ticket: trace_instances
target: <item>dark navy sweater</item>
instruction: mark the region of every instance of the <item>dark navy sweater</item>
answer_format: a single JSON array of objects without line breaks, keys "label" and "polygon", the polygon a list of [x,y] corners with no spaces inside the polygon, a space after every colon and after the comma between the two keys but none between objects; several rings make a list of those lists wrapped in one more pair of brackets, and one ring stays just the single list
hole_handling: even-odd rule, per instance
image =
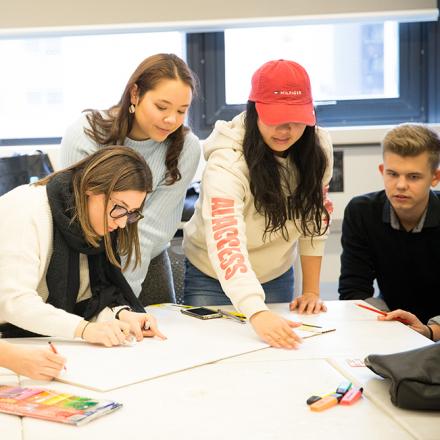
[{"label": "dark navy sweater", "polygon": [[363,299],[373,296],[373,282],[376,278],[383,299],[391,310],[400,308],[412,312],[425,324],[432,316],[440,315],[440,192],[431,191],[425,221],[421,232],[415,233],[392,229],[390,222],[390,214],[391,206],[384,191],[354,197],[345,209],[342,231],[342,239],[341,272],[339,282],[340,299],[350,300],[355,299]]}]

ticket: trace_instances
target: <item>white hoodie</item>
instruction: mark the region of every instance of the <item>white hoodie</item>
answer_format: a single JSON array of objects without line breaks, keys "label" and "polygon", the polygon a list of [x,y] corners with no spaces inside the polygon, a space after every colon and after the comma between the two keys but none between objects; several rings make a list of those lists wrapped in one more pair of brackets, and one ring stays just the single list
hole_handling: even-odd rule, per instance
[{"label": "white hoodie", "polygon": [[[244,112],[229,122],[217,121],[214,130],[204,143],[204,153],[207,164],[203,174],[200,195],[193,217],[184,227],[184,247],[185,255],[193,265],[208,276],[218,279],[224,291],[237,310],[249,317],[258,312],[268,309],[264,302],[265,296],[261,284],[272,280],[284,274],[294,264],[298,242],[300,255],[313,256],[322,256],[327,235],[311,238],[301,234],[295,225],[295,221],[288,220],[286,224],[290,241],[285,240],[280,232],[267,235],[264,242],[265,218],[256,211],[253,196],[250,189],[249,172],[242,150],[242,145],[244,134]],[[320,128],[316,128],[321,145],[327,156],[329,165],[324,175],[322,186],[327,185],[331,179],[333,164],[332,146],[328,133]],[[279,157],[280,162],[287,166],[288,160]],[[296,187],[292,170],[292,189]]]}]

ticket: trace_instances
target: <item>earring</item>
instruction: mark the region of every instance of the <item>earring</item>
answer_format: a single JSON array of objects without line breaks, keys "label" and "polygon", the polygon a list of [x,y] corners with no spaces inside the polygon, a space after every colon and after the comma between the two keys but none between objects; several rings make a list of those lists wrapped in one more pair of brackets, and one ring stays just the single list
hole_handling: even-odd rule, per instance
[{"label": "earring", "polygon": [[132,104],[130,105],[128,110],[130,114],[133,114],[135,112],[135,108],[134,104]]}]

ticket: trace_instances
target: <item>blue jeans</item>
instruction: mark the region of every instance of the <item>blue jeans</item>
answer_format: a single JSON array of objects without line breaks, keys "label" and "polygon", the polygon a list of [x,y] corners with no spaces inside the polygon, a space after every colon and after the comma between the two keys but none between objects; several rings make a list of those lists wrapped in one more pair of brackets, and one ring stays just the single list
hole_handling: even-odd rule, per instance
[{"label": "blue jeans", "polygon": [[[185,261],[184,298],[184,304],[195,306],[222,305],[230,305],[231,301],[223,291],[220,282],[216,279],[210,277],[199,270],[186,259]],[[292,301],[294,288],[294,276],[293,267],[282,275],[275,279],[262,284],[266,299],[265,303],[282,303]]]}]

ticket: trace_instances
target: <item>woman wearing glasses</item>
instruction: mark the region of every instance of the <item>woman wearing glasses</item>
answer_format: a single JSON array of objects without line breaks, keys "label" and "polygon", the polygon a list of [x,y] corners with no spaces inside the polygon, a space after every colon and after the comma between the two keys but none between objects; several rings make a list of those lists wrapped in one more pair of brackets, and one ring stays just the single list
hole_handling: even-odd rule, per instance
[{"label": "woman wearing glasses", "polygon": [[132,266],[124,273],[135,293],[144,305],[162,302],[174,302],[175,298],[170,265],[166,248],[174,235],[180,222],[186,191],[192,180],[198,165],[200,156],[200,146],[198,138],[189,131],[183,124],[192,100],[195,84],[195,80],[189,68],[180,58],[173,54],[157,54],[145,59],[132,74],[118,103],[106,110],[86,110],[77,121],[67,129],[61,145],[61,161],[63,166],[67,166],[96,151],[101,147],[111,145],[123,145],[128,146],[139,152],[146,160],[153,174],[152,191],[143,210],[145,221],[140,224],[139,231],[142,262],[134,271]]},{"label": "woman wearing glasses", "polygon": [[[157,328],[154,318],[146,313],[122,274],[128,264],[138,265],[141,261],[137,222],[143,217],[141,213],[147,193],[151,191],[151,173],[144,159],[134,150],[124,147],[112,146],[98,151],[66,169],[56,172],[32,185],[23,185],[0,197],[0,312],[0,331],[3,337],[20,337],[42,335],[70,338],[79,337],[91,343],[103,344],[108,347],[122,344],[134,335],[138,341],[144,337],[163,336]],[[120,256],[124,256],[127,261],[121,269]]]}]

